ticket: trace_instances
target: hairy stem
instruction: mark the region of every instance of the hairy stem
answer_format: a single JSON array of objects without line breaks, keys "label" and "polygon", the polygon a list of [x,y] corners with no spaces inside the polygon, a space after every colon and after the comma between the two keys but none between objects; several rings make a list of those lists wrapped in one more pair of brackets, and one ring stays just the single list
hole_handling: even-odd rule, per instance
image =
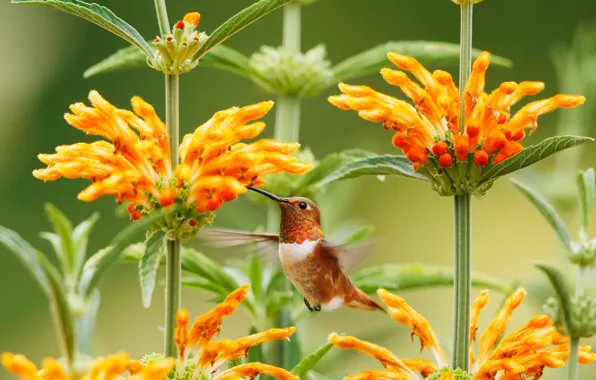
[{"label": "hairy stem", "polygon": [[154,3],[156,11],[161,36],[171,33],[165,0],[154,0]]},{"label": "hairy stem", "polygon": [[470,307],[471,271],[471,261],[470,238],[471,234],[470,219],[470,195],[457,195],[454,197],[455,225],[455,274],[454,329],[453,364],[454,368],[468,369],[469,355],[469,323]]},{"label": "hairy stem", "polygon": [[[291,96],[280,96],[277,101],[276,108],[275,128],[274,135],[275,140],[286,142],[297,142],[299,139],[300,117],[300,109],[301,101],[299,97]],[[283,26],[283,46],[286,51],[291,52],[299,52],[301,47],[301,5],[294,3],[290,3],[284,7]],[[283,368],[292,368],[294,364],[288,348],[289,343],[285,341],[276,341],[272,343],[269,351],[270,355],[269,362],[277,366]],[[267,231],[275,231],[279,225],[279,209],[277,205],[271,204],[268,209],[267,222]],[[289,327],[292,323],[290,310],[287,307],[280,312],[276,322],[276,327]],[[284,284],[284,290],[291,291],[291,285],[287,279]]]},{"label": "hairy stem", "polygon": [[166,357],[175,357],[177,356],[174,338],[175,318],[177,311],[180,307],[181,295],[181,246],[179,241],[170,239],[167,243],[166,272],[166,297],[165,320],[165,330],[164,351]]},{"label": "hairy stem", "polygon": [[[579,357],[579,349],[580,337],[572,337],[570,342],[570,346],[569,359],[567,365],[567,374],[568,372],[567,380],[579,380],[579,365],[578,361]],[[578,297],[584,295],[584,282],[585,268],[578,265],[576,269],[576,282],[575,295]]]}]

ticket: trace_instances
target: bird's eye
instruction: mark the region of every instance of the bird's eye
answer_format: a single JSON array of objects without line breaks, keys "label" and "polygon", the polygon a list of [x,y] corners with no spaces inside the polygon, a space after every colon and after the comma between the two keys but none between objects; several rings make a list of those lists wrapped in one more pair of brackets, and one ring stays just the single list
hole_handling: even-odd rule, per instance
[{"label": "bird's eye", "polygon": [[308,206],[306,202],[300,202],[298,205],[298,206],[301,210],[305,210],[309,207]]}]

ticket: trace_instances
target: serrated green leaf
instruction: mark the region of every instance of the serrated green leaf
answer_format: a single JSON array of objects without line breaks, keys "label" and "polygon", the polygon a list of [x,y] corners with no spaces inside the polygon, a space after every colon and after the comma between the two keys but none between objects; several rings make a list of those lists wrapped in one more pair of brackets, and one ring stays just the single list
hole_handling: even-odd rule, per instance
[{"label": "serrated green leaf", "polygon": [[535,266],[544,273],[545,273],[555,291],[556,297],[559,303],[560,310],[562,310],[561,314],[564,319],[563,323],[564,323],[568,331],[572,332],[576,329],[571,325],[572,321],[571,314],[572,303],[571,302],[571,294],[565,280],[565,277],[559,269],[546,263],[536,263]]},{"label": "serrated green leaf", "polygon": [[[249,349],[247,360],[247,362],[264,362],[265,358],[263,350],[263,345],[255,345]],[[253,325],[249,331],[249,335],[252,335],[258,333],[258,331]]]},{"label": "serrated green leaf", "polygon": [[139,277],[141,289],[142,301],[145,308],[149,308],[151,303],[151,299],[155,286],[155,282],[160,262],[163,257],[165,257],[165,233],[162,231],[157,231],[148,238],[145,243],[146,249],[139,263]]},{"label": "serrated green leaf", "polygon": [[94,3],[88,3],[78,0],[11,0],[12,3],[21,4],[35,4],[48,6],[58,9],[87,20],[109,31],[141,49],[147,56],[151,57],[153,53],[152,49],[143,38],[137,30],[120,18],[115,15],[112,11],[105,7]]},{"label": "serrated green leaf", "polygon": [[562,242],[568,250],[571,250],[571,240],[569,232],[562,220],[552,206],[537,192],[525,185],[514,179],[509,179],[521,193],[529,200],[548,222],[557,233]]},{"label": "serrated green leaf", "polygon": [[[440,67],[450,64],[457,64],[459,61],[459,45],[445,42],[425,41],[393,41],[377,46],[348,58],[334,66],[333,70],[336,80],[343,81],[374,73],[378,73],[381,68],[388,65],[389,61],[387,57],[387,53],[394,52],[414,57],[424,65],[430,67]],[[512,61],[507,59],[493,55],[490,60],[493,65],[509,67],[513,66]],[[477,57],[482,51],[475,49],[473,51],[473,58]]]},{"label": "serrated green leaf", "polygon": [[330,350],[334,345],[331,343],[326,343],[316,350],[316,351],[302,359],[292,370],[291,373],[301,378],[305,377],[309,371],[313,369],[316,365]]},{"label": "serrated green leaf", "polygon": [[17,233],[0,225],[0,243],[2,244],[19,259],[30,273],[34,279],[38,282],[45,294],[49,297],[51,296],[51,290],[50,285],[41,264],[39,263],[37,251],[25,240]]},{"label": "serrated green leaf", "polygon": [[[41,234],[41,236],[50,241],[62,266],[62,270],[65,275],[72,275],[75,269],[74,267],[76,259],[72,243],[72,232],[73,226],[69,219],[59,210],[51,204],[47,203],[44,207],[47,215],[54,229],[55,233],[54,238],[49,234]],[[54,239],[57,236],[59,240]]]},{"label": "serrated green leaf", "polygon": [[581,144],[590,141],[594,141],[594,139],[588,137],[568,136],[555,136],[546,139],[536,145],[530,146],[524,149],[519,153],[499,163],[483,174],[478,185],[482,185],[495,180],[500,177],[524,168],[544,159],[558,152]]},{"label": "serrated green leaf", "polygon": [[68,359],[68,363],[74,363],[75,351],[75,334],[73,317],[70,308],[66,291],[64,287],[62,279],[59,272],[43,254],[37,252],[37,259],[48,281],[50,292],[51,307],[53,312],[54,322],[56,325],[63,352]]},{"label": "serrated green leaf", "polygon": [[[364,268],[354,273],[352,277],[352,281],[357,287],[370,294],[375,293],[380,287],[391,291],[397,291],[409,289],[442,286],[449,286],[453,284],[453,268],[442,266],[435,266],[418,263],[408,263],[406,264],[386,264]],[[506,294],[510,294],[514,291],[506,283],[479,272],[472,272],[472,285],[475,287],[482,287],[502,292]]]},{"label": "serrated green leaf", "polygon": [[590,217],[596,198],[596,183],[595,172],[592,167],[584,172],[580,172],[578,175],[578,184],[580,192],[579,198],[582,228],[584,232],[588,231]]},{"label": "serrated green leaf", "polygon": [[209,37],[197,52],[196,57],[199,58],[204,56],[209,51],[239,31],[265,15],[291,1],[293,0],[261,0],[244,9],[229,19],[217,28]]},{"label": "serrated green leaf", "polygon": [[92,229],[99,217],[99,213],[93,213],[88,219],[82,222],[73,229],[72,234],[73,251],[75,255],[74,272],[77,278],[78,277],[86,259],[88,240],[89,235]]},{"label": "serrated green leaf", "polygon": [[384,154],[386,155],[376,155],[354,160],[342,165],[322,179],[317,183],[316,187],[326,186],[332,182],[345,179],[355,178],[366,175],[394,175],[408,177],[428,181],[427,178],[413,171],[412,164],[405,156]]},{"label": "serrated green leaf", "polygon": [[142,67],[147,67],[147,57],[143,51],[136,46],[129,46],[119,50],[105,59],[87,69],[83,74],[83,78],[89,78],[96,75],[113,71],[137,68]]},{"label": "serrated green leaf", "polygon": [[102,250],[90,258],[84,266],[81,282],[84,282],[81,292],[85,297],[89,297],[94,290],[96,289],[108,270],[114,264],[118,261],[121,255],[129,245],[133,244],[136,240],[140,239],[152,224],[164,216],[169,209],[161,209],[125,227],[112,241],[109,247]]}]

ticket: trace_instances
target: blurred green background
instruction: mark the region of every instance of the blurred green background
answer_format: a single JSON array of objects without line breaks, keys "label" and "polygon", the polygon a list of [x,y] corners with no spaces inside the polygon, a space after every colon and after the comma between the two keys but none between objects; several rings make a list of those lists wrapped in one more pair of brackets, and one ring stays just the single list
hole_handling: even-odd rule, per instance
[{"label": "blurred green background", "polygon": [[[31,170],[42,166],[35,155],[52,151],[56,145],[92,140],[66,124],[62,117],[72,102],[85,101],[89,90],[95,89],[119,108],[129,108],[130,97],[137,94],[154,105],[163,118],[164,83],[160,73],[149,69],[111,73],[86,80],[81,77],[84,70],[126,44],[122,40],[85,21],[48,8],[12,5],[6,0],[0,2],[0,35],[4,36],[0,64],[0,101],[3,118],[0,128],[0,225],[16,230],[37,247],[49,253],[50,245],[37,237],[38,232],[50,229],[42,207],[45,202],[53,202],[76,224],[98,209],[102,216],[91,237],[90,253],[105,245],[128,221],[115,215],[112,197],[88,204],[77,201],[75,195],[87,185],[82,180],[45,183],[31,177]],[[369,264],[417,261],[442,265],[452,264],[452,199],[438,197],[426,183],[393,177],[381,182],[371,177],[332,185],[351,189],[343,204],[326,204],[324,208],[342,208],[348,216],[376,226],[376,236],[384,240]],[[578,24],[596,22],[596,3],[588,0],[487,0],[474,9],[474,46],[514,60],[514,69],[492,67],[487,78],[489,90],[506,80],[539,80],[545,82],[544,98],[558,92],[558,83],[548,50],[557,43],[569,43]],[[332,63],[389,40],[438,40],[457,43],[459,35],[459,8],[447,0],[378,0],[370,1],[323,0],[303,8],[303,50],[325,42]],[[505,178],[496,183],[485,200],[473,199],[473,268],[509,282],[521,281],[542,296],[549,286],[532,266],[534,260],[550,261],[569,268],[558,240],[547,224]],[[101,355],[125,348],[134,356],[161,350],[162,287],[158,288],[151,309],[142,308],[135,264],[114,267],[103,289],[94,351]],[[59,354],[46,299],[19,262],[0,247],[0,351],[23,352],[38,363],[43,357]],[[325,100],[334,90],[304,101],[300,142],[311,148],[318,157],[350,147],[395,154],[390,134],[350,112],[341,112]],[[189,133],[218,110],[269,99],[246,80],[225,72],[200,68],[181,77],[181,133]],[[419,344],[410,344],[406,329],[380,313],[367,313],[344,308],[330,314],[318,313],[301,327],[302,341],[307,348],[320,345],[331,331],[374,337],[401,357],[417,356]],[[405,292],[401,294],[434,325],[447,351],[451,345],[452,298],[450,288]],[[168,0],[171,23],[188,11],[200,11],[202,18],[199,29],[209,33],[231,15],[250,4],[251,0]],[[280,9],[230,39],[226,44],[249,55],[263,44],[280,45],[282,13]],[[150,39],[158,32],[152,1],[100,0],[108,7]],[[216,225],[249,228],[264,222],[265,209],[242,200],[224,205],[217,215]],[[527,145],[554,134],[559,115],[567,110],[541,117],[538,131],[523,143]],[[380,367],[370,359],[355,354],[349,363],[326,363],[337,373]],[[207,294],[185,289],[183,303],[195,315],[208,309]],[[223,336],[238,337],[249,329],[241,311],[224,322]],[[539,302],[527,301],[513,317],[515,327],[539,311]],[[378,90],[397,95],[398,91],[375,75],[352,82],[372,85]],[[587,145],[582,152],[581,169],[596,165],[595,145]],[[482,331],[503,297],[495,293],[481,321]],[[562,214],[575,232],[578,222],[574,207]],[[582,366],[582,380],[596,377],[596,365]],[[548,176],[555,162],[551,157],[537,168]],[[269,124],[262,137],[272,137],[273,111],[264,120]],[[545,379],[562,379],[562,372],[549,371]],[[588,135],[595,137],[592,118],[586,126]],[[456,76],[456,66],[445,68]],[[5,372],[0,372],[0,378],[10,378]],[[327,225],[334,222],[322,216]]]}]

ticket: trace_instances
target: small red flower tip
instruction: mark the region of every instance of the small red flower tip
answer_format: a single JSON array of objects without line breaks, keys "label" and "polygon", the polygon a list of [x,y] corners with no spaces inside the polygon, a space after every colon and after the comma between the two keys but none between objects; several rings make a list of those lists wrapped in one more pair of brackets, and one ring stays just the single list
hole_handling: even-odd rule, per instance
[{"label": "small red flower tip", "polygon": [[169,36],[165,39],[169,42],[172,42],[173,41],[173,37],[172,36]]},{"label": "small red flower tip", "polygon": [[134,211],[135,204],[132,204],[132,203],[128,205],[127,208],[128,212],[130,213]]},{"label": "small red flower tip", "polygon": [[189,225],[192,227],[196,226],[197,223],[196,222],[194,219],[192,219],[189,221]]},{"label": "small red flower tip", "polygon": [[162,41],[158,38],[154,40],[154,43],[157,44],[161,42]]},{"label": "small red flower tip", "polygon": [[137,220],[141,218],[141,212],[137,210],[133,210],[130,214],[131,219],[133,220]]},{"label": "small red flower tip", "polygon": [[508,140],[513,141],[519,141],[523,139],[526,135],[524,130],[523,129],[519,129],[513,133],[512,134],[510,139]]},{"label": "small red flower tip", "polygon": [[400,131],[393,136],[392,142],[395,147],[403,149],[407,149],[409,146],[409,144],[406,137]]},{"label": "small red flower tip", "polygon": [[441,156],[448,152],[448,147],[447,143],[443,141],[439,141],[433,145],[432,150],[433,154],[440,157]]},{"label": "small red flower tip", "polygon": [[497,136],[487,138],[486,142],[484,143],[483,150],[489,155],[505,146],[506,145],[508,141],[505,134],[504,133],[500,133],[496,135]]},{"label": "small red flower tip", "polygon": [[449,167],[451,166],[453,162],[453,158],[452,157],[449,153],[444,153],[446,154],[441,155],[439,159],[439,165],[445,168]]},{"label": "small red flower tip", "polygon": [[481,167],[487,165],[489,160],[489,157],[487,153],[481,150],[474,152],[474,163],[477,167]]},{"label": "small red flower tip", "polygon": [[420,167],[421,166],[417,163],[414,163],[412,166],[412,167],[414,171],[418,171]]},{"label": "small red flower tip", "polygon": [[523,150],[523,146],[519,142],[515,141],[510,141],[505,146],[500,149],[498,153],[494,156],[493,161],[495,165],[498,164],[504,160],[513,156]]},{"label": "small red flower tip", "polygon": [[510,130],[506,129],[502,129],[502,131],[506,140],[511,140],[512,136],[512,134]]},{"label": "small red flower tip", "polygon": [[466,131],[469,138],[474,138],[478,136],[480,131],[478,126],[474,124],[470,124],[472,125],[468,125]]},{"label": "small red flower tip", "polygon": [[176,192],[174,189],[170,188],[165,188],[167,189],[162,190],[160,194],[160,203],[164,208],[173,204],[176,196]]},{"label": "small red flower tip", "polygon": [[454,140],[455,154],[457,158],[458,161],[465,161],[467,157],[468,151],[468,136],[462,135],[456,135]]},{"label": "small red flower tip", "polygon": [[417,147],[409,150],[406,154],[407,159],[414,163],[424,164],[428,161],[428,157],[426,151],[422,148]]},{"label": "small red flower tip", "polygon": [[497,124],[504,124],[508,121],[508,117],[507,113],[503,112],[498,112],[497,110],[496,120],[497,118]]},{"label": "small red flower tip", "polygon": [[196,27],[199,24],[200,20],[200,14],[197,12],[192,12],[187,14],[186,14],[183,19],[183,21]]},{"label": "small red flower tip", "polygon": [[175,24],[175,28],[181,30],[183,30],[185,26],[185,25],[183,21],[179,21]]}]

